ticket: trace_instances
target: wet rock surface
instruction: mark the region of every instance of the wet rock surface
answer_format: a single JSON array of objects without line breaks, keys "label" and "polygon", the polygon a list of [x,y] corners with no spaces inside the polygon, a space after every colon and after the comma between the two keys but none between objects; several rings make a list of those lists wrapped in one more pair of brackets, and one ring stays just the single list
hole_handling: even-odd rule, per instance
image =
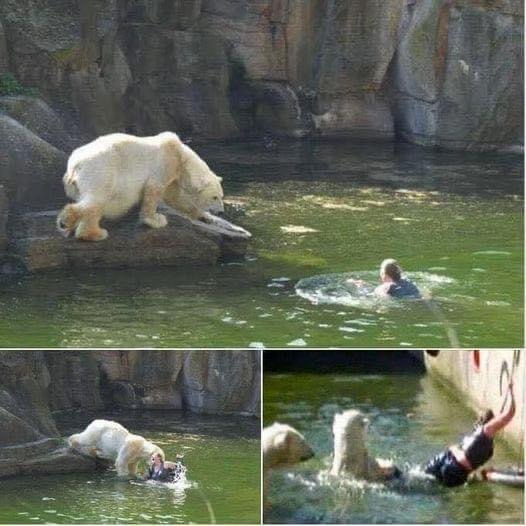
[{"label": "wet rock surface", "polygon": [[185,410],[197,413],[259,416],[260,392],[260,356],[258,352],[235,351],[69,351],[0,351],[0,417],[2,424],[0,431],[0,477],[20,474],[57,473],[96,469],[101,466],[93,460],[71,452],[59,434],[54,418],[55,412],[74,411],[96,412],[106,409],[142,409]]},{"label": "wet rock surface", "polygon": [[14,219],[10,230],[12,235],[10,253],[18,258],[21,270],[34,272],[64,268],[123,268],[157,266],[214,265],[221,259],[242,257],[246,251],[248,239],[210,231],[205,225],[199,226],[177,215],[169,213],[169,221],[166,227],[158,229],[152,229],[138,223],[137,215],[134,211],[121,221],[103,224],[110,232],[107,240],[96,242],[79,241],[73,237],[65,238],[57,231],[55,224],[57,211],[28,212]]}]

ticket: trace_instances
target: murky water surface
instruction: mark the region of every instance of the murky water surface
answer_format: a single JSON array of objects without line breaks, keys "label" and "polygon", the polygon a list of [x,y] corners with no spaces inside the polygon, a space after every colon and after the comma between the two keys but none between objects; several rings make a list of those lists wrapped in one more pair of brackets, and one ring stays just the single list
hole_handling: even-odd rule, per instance
[{"label": "murky water surface", "polygon": [[[269,496],[270,507],[265,522],[283,523],[524,523],[524,493],[521,489],[480,482],[453,489],[442,488],[431,482],[413,478],[403,483],[374,484],[342,479],[333,479],[326,474],[330,466],[333,443],[331,428],[334,414],[346,409],[357,408],[363,411],[371,420],[368,438],[368,450],[376,456],[391,458],[405,471],[419,472],[429,458],[470,431],[475,417],[448,393],[439,388],[428,378],[414,374],[355,373],[343,371],[339,373],[316,374],[306,373],[265,374],[264,420],[265,426],[277,421],[292,425],[304,434],[316,453],[315,458],[294,467],[272,472]],[[495,454],[490,464],[503,467],[516,464],[519,459],[504,443],[497,441]]]},{"label": "murky water surface", "polygon": [[[186,483],[168,484],[119,479],[113,470],[100,472],[13,478],[0,481],[0,523],[47,523],[115,523],[124,524],[139,523],[178,524],[201,523],[258,523],[260,515],[260,459],[259,420],[251,418],[199,416],[170,412],[156,412],[101,415],[120,422],[133,432],[143,435],[164,449],[167,459],[174,459],[177,453],[182,453],[187,470]],[[95,415],[61,418],[61,431],[66,435],[82,430]]]},{"label": "murky water surface", "polygon": [[[418,346],[437,347],[451,345],[451,329],[462,346],[509,347],[523,345],[522,158],[514,156],[432,152],[408,145],[340,143],[284,143],[269,151],[258,144],[195,147],[223,177],[226,195],[244,208],[246,214],[235,219],[254,234],[247,259],[214,268],[64,271],[5,281],[0,286],[0,336],[4,346],[256,346],[381,347]],[[374,281],[381,259],[395,256],[407,271],[418,274],[415,282],[432,293],[437,310],[417,302],[381,305],[348,302],[314,303],[296,293],[295,285],[301,278],[332,273],[367,273]]]}]

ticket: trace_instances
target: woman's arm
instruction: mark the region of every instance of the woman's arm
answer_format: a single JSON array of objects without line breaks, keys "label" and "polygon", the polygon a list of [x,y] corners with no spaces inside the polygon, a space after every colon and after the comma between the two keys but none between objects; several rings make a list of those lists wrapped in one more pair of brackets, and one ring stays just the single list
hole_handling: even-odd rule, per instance
[{"label": "woman's arm", "polygon": [[388,282],[389,283],[383,283],[376,287],[374,293],[379,296],[384,297],[388,297],[390,296],[389,291],[391,287],[392,283]]},{"label": "woman's arm", "polygon": [[511,401],[509,409],[505,412],[500,413],[500,414],[492,419],[484,425],[484,433],[488,436],[492,438],[496,435],[496,433],[506,426],[510,422],[514,416],[516,408],[514,396],[513,391],[513,384],[511,381],[509,387]]}]

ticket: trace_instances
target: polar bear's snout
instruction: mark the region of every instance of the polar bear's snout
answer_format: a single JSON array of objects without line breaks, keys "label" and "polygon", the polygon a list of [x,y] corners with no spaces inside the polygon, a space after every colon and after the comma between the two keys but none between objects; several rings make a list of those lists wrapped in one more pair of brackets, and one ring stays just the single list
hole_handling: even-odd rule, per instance
[{"label": "polar bear's snout", "polygon": [[303,452],[303,455],[302,455],[300,460],[303,461],[309,460],[315,456],[315,454],[311,447],[307,445],[306,451]]},{"label": "polar bear's snout", "polygon": [[68,229],[67,226],[59,216],[57,219],[57,227],[60,233],[66,238],[70,236],[72,232],[72,230]]},{"label": "polar bear's snout", "polygon": [[216,196],[212,200],[211,204],[209,206],[208,211],[211,213],[216,214],[220,214],[224,213],[224,204],[221,198],[220,198]]}]

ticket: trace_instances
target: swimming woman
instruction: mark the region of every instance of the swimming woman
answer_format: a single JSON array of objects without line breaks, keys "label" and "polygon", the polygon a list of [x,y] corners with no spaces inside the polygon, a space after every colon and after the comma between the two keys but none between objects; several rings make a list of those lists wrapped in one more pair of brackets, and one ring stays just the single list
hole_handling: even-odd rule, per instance
[{"label": "swimming woman", "polygon": [[467,481],[468,475],[488,461],[493,455],[495,435],[511,421],[515,413],[515,402],[512,383],[509,383],[510,404],[508,409],[495,417],[492,411],[488,410],[479,417],[472,432],[464,437],[460,445],[453,445],[430,460],[426,467],[425,472],[434,476],[443,486],[452,487],[462,485]]},{"label": "swimming woman", "polygon": [[[152,480],[162,482],[173,482],[179,480],[184,474],[186,470],[184,466],[180,461],[172,462],[167,461],[163,463],[162,457],[158,454],[156,454],[151,457],[151,463],[148,472],[144,478],[147,480]],[[177,455],[179,459],[183,457]]]},{"label": "swimming woman", "polygon": [[402,270],[396,259],[386,259],[381,263],[380,270],[380,278],[382,282],[375,290],[375,294],[382,296],[388,296],[396,298],[420,298],[421,294],[417,286],[410,280],[402,277]]}]

